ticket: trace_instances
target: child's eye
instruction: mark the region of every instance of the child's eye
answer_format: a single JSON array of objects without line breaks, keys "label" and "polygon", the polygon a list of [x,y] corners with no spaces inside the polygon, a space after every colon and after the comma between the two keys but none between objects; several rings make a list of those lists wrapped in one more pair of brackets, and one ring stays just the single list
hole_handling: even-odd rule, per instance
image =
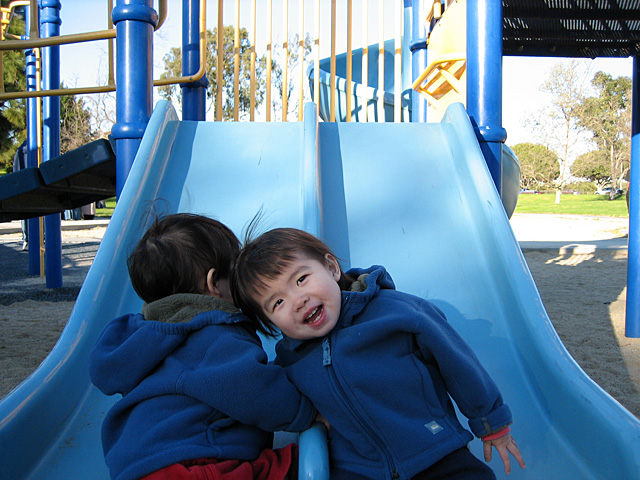
[{"label": "child's eye", "polygon": [[298,286],[306,279],[307,275],[303,275],[297,280],[297,284]]},{"label": "child's eye", "polygon": [[274,303],[273,307],[274,311],[281,303],[282,305],[283,300],[281,299],[279,299]]}]

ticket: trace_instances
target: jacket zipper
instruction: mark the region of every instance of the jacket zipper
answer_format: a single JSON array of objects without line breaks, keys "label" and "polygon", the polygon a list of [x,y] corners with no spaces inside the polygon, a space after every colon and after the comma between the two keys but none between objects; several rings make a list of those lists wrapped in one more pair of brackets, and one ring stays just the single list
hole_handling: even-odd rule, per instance
[{"label": "jacket zipper", "polygon": [[337,377],[333,363],[330,338],[326,337],[322,340],[323,366],[327,367],[329,372],[329,376],[332,385],[337,394],[338,399],[343,399],[341,402],[353,419],[359,424],[382,453],[386,459],[388,469],[391,473],[391,478],[396,479],[401,477],[396,469],[393,459],[378,436],[353,406],[348,398]]}]

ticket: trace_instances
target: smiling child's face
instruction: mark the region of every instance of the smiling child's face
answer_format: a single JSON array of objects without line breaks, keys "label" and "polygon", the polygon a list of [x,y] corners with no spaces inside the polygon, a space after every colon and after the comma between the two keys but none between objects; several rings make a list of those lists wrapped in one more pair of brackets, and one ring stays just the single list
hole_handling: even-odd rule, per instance
[{"label": "smiling child's face", "polygon": [[294,339],[303,340],[322,337],[328,334],[336,325],[339,317],[341,305],[341,292],[338,282],[340,278],[340,268],[336,259],[331,255],[327,254],[323,263],[302,254],[297,254],[295,258],[277,278],[267,281],[268,287],[259,293],[256,298],[267,318],[287,336]]}]

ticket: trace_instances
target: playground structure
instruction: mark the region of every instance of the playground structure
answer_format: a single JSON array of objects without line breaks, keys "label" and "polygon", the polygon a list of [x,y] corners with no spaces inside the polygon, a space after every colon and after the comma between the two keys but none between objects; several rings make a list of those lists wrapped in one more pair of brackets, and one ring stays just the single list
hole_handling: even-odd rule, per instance
[{"label": "playground structure", "polygon": [[[407,117],[410,103],[412,124],[319,122],[318,116],[335,117],[337,100],[344,99],[346,121],[350,111],[353,80],[341,82],[334,59],[328,61],[327,109],[306,106],[303,123],[240,123],[204,122],[199,108],[184,106],[181,122],[170,105],[161,101],[151,115],[149,60],[147,48],[134,49],[139,58],[118,58],[118,85],[126,86],[116,99],[125,111],[115,129],[119,203],[67,326],[53,352],[32,376],[0,403],[0,478],[107,478],[99,438],[100,421],[115,399],[102,396],[88,381],[85,358],[105,322],[122,313],[139,309],[141,303],[128,283],[125,261],[127,252],[143,232],[151,202],[163,212],[188,211],[213,215],[238,232],[261,207],[274,225],[301,227],[327,240],[347,267],[380,263],[387,267],[400,289],[431,299],[442,308],[496,379],[515,414],[514,431],[528,464],[527,470],[512,472],[512,478],[637,478],[640,467],[640,423],[585,376],[560,343],[548,319],[511,229],[501,199],[505,131],[499,121],[500,68],[496,68],[496,56],[502,55],[502,14],[499,2],[467,2],[468,45],[488,47],[481,52],[467,46],[465,72],[467,79],[466,113],[459,103],[448,107],[439,123],[420,123],[427,108],[417,95],[401,92],[401,116]],[[116,7],[114,14],[119,44],[149,45],[156,15],[148,1],[131,2],[131,9]],[[426,30],[411,26],[426,16],[417,3],[405,2],[412,38],[414,79],[427,68],[423,45],[427,46]],[[630,293],[634,268],[632,231],[629,244]],[[204,101],[203,85],[182,87]],[[631,203],[631,229],[638,210],[633,187]],[[197,21],[190,20],[192,40],[199,43]],[[365,97],[364,105],[377,104],[380,95]],[[310,78],[320,86],[322,67]],[[632,186],[637,185],[637,173],[632,173]],[[344,82],[344,96],[336,94]],[[201,68],[192,64],[185,72]],[[140,126],[139,118],[150,118]]]}]

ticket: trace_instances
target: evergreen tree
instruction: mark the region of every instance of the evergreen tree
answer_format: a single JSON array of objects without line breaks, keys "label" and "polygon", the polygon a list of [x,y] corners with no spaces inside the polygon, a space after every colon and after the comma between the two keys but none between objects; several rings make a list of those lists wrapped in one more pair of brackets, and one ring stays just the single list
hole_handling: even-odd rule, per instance
[{"label": "evergreen tree", "polygon": [[[13,162],[13,157],[18,147],[26,138],[25,99],[0,101],[0,170],[11,171]],[[2,58],[4,91],[9,92],[26,91],[25,57],[22,50],[11,50],[1,52]],[[13,35],[24,35],[25,31],[24,16],[18,12],[14,16],[6,32]],[[4,8],[9,5],[9,0],[2,0],[1,4]]]}]

